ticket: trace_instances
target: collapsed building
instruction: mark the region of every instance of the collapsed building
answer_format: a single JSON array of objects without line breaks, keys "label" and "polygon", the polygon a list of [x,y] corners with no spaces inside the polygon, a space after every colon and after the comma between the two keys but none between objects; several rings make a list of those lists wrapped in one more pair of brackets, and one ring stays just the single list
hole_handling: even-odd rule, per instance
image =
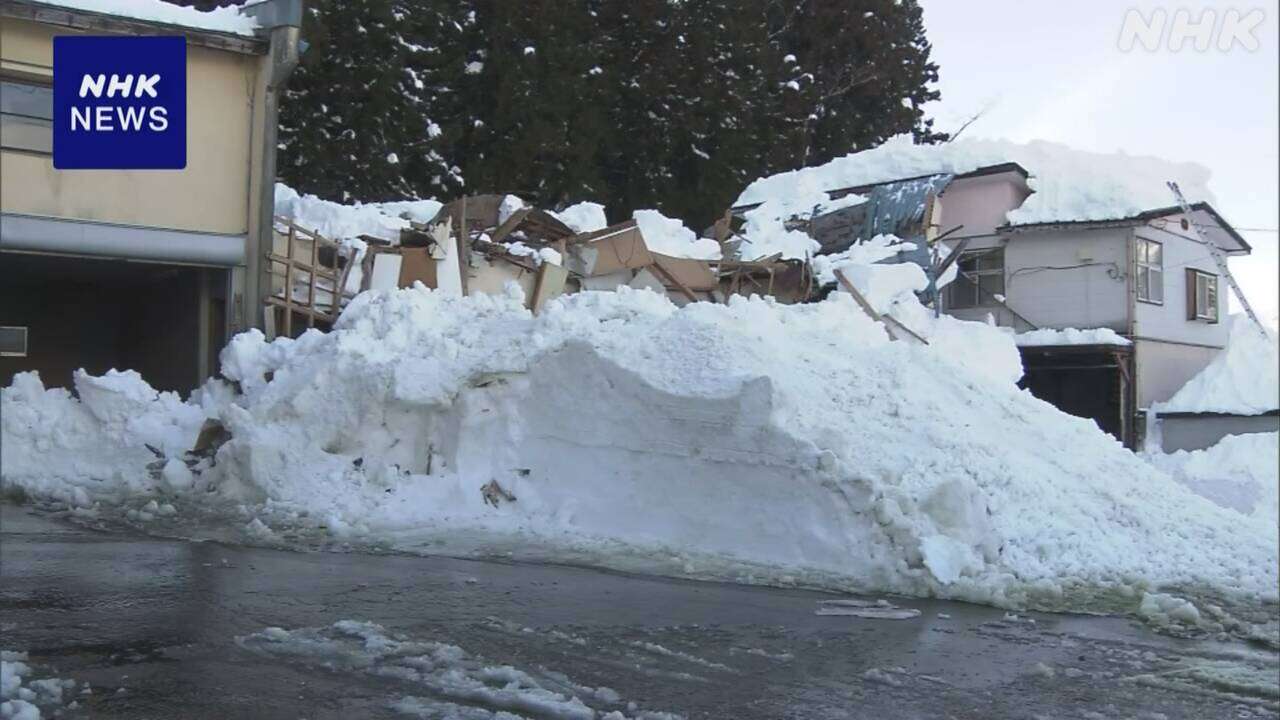
[{"label": "collapsed building", "polygon": [[346,281],[347,290],[406,286],[416,281],[448,293],[498,292],[511,280],[521,286],[532,311],[560,293],[649,287],[676,302],[727,302],[734,295],[766,295],[783,304],[817,301],[836,289],[850,293],[870,316],[884,320],[892,336],[923,340],[882,301],[866,303],[867,279],[841,276],[872,263],[899,265],[916,297],[929,311],[1004,327],[1020,350],[1024,371],[1021,386],[1067,413],[1088,418],[1131,448],[1142,442],[1147,416],[1202,370],[1228,345],[1226,285],[1239,295],[1225,258],[1250,253],[1248,242],[1205,200],[1187,203],[1175,181],[1181,181],[1194,197],[1210,197],[1196,168],[1151,159],[1094,155],[1051,145],[974,142],[940,147],[915,146],[905,139],[816,166],[756,180],[698,242],[712,243],[715,252],[679,253],[636,218],[611,225],[572,228],[554,212],[528,209],[512,212],[497,195],[462,198],[411,224],[393,240],[365,238],[367,249],[349,261],[359,266],[359,282]]},{"label": "collapsed building", "polygon": [[344,305],[360,291],[411,287],[416,283],[450,294],[501,293],[510,282],[522,288],[528,308],[536,312],[551,298],[572,292],[646,288],[664,294],[678,305],[694,302],[726,302],[731,295],[769,295],[783,303],[805,302],[818,296],[811,262],[806,259],[785,259],[778,255],[748,259],[737,258],[734,251],[738,244],[729,219],[717,224],[722,255],[719,259],[682,257],[654,250],[636,219],[578,232],[550,211],[529,207],[510,208],[503,205],[508,196],[484,194],[460,198],[440,207],[435,216],[425,221],[407,221],[394,238],[365,234],[343,239],[326,238],[297,219],[277,215],[273,250],[268,259],[271,266],[271,293],[267,298],[266,335],[296,335],[308,328],[330,328]]}]

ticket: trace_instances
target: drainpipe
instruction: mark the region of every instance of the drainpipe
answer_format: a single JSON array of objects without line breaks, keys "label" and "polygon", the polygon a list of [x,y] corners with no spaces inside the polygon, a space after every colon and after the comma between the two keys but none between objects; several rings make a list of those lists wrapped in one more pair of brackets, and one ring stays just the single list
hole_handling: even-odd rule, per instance
[{"label": "drainpipe", "polygon": [[273,247],[274,194],[277,170],[276,158],[278,138],[279,95],[298,62],[301,24],[303,13],[303,0],[265,0],[241,8],[241,13],[256,18],[263,34],[269,38],[269,49],[264,68],[263,128],[258,149],[261,159],[258,187],[259,195],[257,228],[246,257],[244,297],[246,306],[245,321],[251,327],[263,327],[265,300],[270,289],[269,264],[264,259]]}]

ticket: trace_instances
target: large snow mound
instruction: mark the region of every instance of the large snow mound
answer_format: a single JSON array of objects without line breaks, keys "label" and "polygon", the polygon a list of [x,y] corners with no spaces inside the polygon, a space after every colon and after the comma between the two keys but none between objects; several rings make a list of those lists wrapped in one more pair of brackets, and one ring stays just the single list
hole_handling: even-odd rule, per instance
[{"label": "large snow mound", "polygon": [[[25,374],[3,393],[4,480],[33,494],[88,504],[107,491],[191,503],[229,502],[254,508],[254,532],[309,522],[342,536],[419,547],[423,536],[513,538],[512,547],[545,547],[547,557],[616,566],[622,557],[674,559],[686,574],[941,596],[1007,605],[1050,606],[1067,596],[1193,586],[1252,599],[1276,597],[1277,538],[1237,523],[1238,515],[1195,494],[1132,454],[1088,421],[1068,416],[1014,386],[1020,371],[1013,341],[995,327],[933,316],[902,293],[878,300],[931,343],[894,342],[843,293],[817,304],[784,306],[765,299],[736,297],[727,305],[696,303],[679,308],[652,291],[584,292],[557,299],[534,317],[514,286],[507,296],[448,297],[421,287],[359,295],[331,331],[267,343],[257,332],[238,336],[223,356],[224,372],[244,393],[213,382],[198,395],[201,403],[176,406],[133,376],[123,376],[76,399]],[[172,447],[189,439],[204,415],[217,415],[232,438],[185,475]],[[164,442],[164,470],[154,462],[142,442]]]},{"label": "large snow mound", "polygon": [[1169,473],[1177,481],[1202,496],[1225,508],[1231,509],[1258,523],[1260,532],[1274,535],[1280,525],[1280,434],[1272,432],[1228,436],[1212,447],[1190,452],[1181,450],[1170,454],[1156,453],[1146,457],[1150,462]]},{"label": "large snow mound", "polygon": [[1199,373],[1190,380],[1168,401],[1158,406],[1157,412],[1213,412],[1246,415],[1256,415],[1280,409],[1280,346],[1275,335],[1242,315],[1232,316],[1228,345]]},{"label": "large snow mound", "polygon": [[198,29],[252,36],[258,28],[258,23],[253,17],[243,14],[238,7],[221,7],[206,11],[180,6],[159,0],[37,0],[40,4],[113,15],[134,19]]},{"label": "large snow mound", "polygon": [[1029,172],[1033,194],[1018,208],[1008,213],[1008,221],[1013,225],[1060,221],[1124,219],[1148,210],[1175,205],[1165,182],[1176,180],[1190,201],[1213,201],[1207,187],[1210,171],[1194,163],[1178,163],[1151,157],[1092,153],[1045,141],[1022,144],[997,140],[964,140],[938,145],[915,145],[907,134],[890,139],[879,147],[843,156],[821,165],[759,178],[748,186],[735,201],[734,206],[771,202],[782,205],[810,207],[825,198],[825,191],[940,173],[959,174],[1007,162],[1016,162]]}]

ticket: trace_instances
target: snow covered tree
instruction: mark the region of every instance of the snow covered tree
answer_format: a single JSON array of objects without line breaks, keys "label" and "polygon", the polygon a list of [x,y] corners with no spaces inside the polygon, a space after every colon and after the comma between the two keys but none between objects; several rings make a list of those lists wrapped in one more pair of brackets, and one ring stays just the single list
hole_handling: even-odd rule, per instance
[{"label": "snow covered tree", "polygon": [[596,25],[589,3],[540,0],[512,3],[501,0],[479,0],[476,4],[481,28],[463,93],[465,107],[473,114],[472,129],[458,152],[471,183],[484,190],[514,193],[547,206],[605,194],[596,154],[609,137],[597,44],[593,43]]},{"label": "snow covered tree", "polygon": [[453,194],[463,188],[462,170],[448,158],[439,116],[457,114],[451,103],[452,85],[463,69],[460,58],[466,51],[459,39],[465,32],[466,10],[462,4],[427,0],[320,0],[310,3],[304,22],[304,37],[310,46],[290,79],[282,101],[279,174],[298,189],[341,200],[373,200]]},{"label": "snow covered tree", "polygon": [[282,113],[280,170],[297,189],[340,200],[433,196],[444,200],[465,192],[510,192],[551,208],[587,198],[605,202],[616,219],[635,209],[654,206],[699,228],[711,222],[749,181],[763,174],[819,163],[908,131],[923,143],[941,140],[920,107],[939,96],[933,86],[937,78],[916,0],[534,0],[518,4],[496,0],[311,0],[303,33],[311,46],[288,85]]},{"label": "snow covered tree", "polygon": [[932,129],[932,120],[924,118],[921,106],[940,97],[933,85],[938,79],[938,67],[929,60],[931,47],[925,36],[921,11],[915,0],[788,0],[772,8],[773,37],[788,66],[782,110],[777,116],[787,140],[785,151],[794,167],[818,164],[853,151],[874,147],[895,134],[912,133],[919,142],[935,142],[946,138]]}]

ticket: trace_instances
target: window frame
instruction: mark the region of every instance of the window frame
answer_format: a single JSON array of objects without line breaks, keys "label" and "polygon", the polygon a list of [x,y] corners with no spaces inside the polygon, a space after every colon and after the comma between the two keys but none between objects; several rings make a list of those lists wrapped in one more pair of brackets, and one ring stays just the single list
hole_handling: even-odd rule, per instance
[{"label": "window frame", "polygon": [[[7,110],[0,103],[0,149],[44,156],[52,156],[53,132],[53,86],[48,82],[10,75],[0,75],[0,83],[43,91],[48,98],[47,113],[33,114],[29,111],[20,111],[11,104]],[[48,132],[37,143],[25,142],[14,142],[13,137],[30,137],[24,133],[15,133],[15,128],[22,128],[30,132],[37,128],[42,128]]]},{"label": "window frame", "polygon": [[[1007,284],[1005,257],[1005,248],[1000,246],[964,251],[956,262],[957,278],[945,288],[946,306],[948,310],[974,309],[1000,307],[1000,302],[991,297],[996,294],[1004,294]],[[999,256],[999,267],[990,269],[976,269],[970,272],[963,270],[962,265],[968,260],[979,261],[981,258]],[[972,289],[973,303],[955,304],[955,298],[961,281],[969,283]],[[982,287],[982,278],[1000,277],[1000,293],[984,293]],[[964,291],[969,292],[967,286]]]},{"label": "window frame", "polygon": [[[1212,324],[1219,322],[1220,293],[1220,283],[1218,274],[1192,268],[1187,268],[1186,276],[1187,284],[1187,320],[1192,321],[1200,321]],[[1204,289],[1204,302],[1201,304],[1201,296],[1202,280]]]},{"label": "window frame", "polygon": [[[1163,263],[1164,249],[1162,242],[1142,237],[1135,237],[1134,258],[1134,292],[1136,301],[1154,305],[1163,306],[1165,302],[1164,279],[1165,272]],[[1147,259],[1143,258],[1143,250],[1153,246],[1159,250],[1159,260],[1153,263],[1149,258],[1151,253],[1147,252]],[[1153,298],[1151,288],[1159,286],[1159,298]],[[1158,286],[1152,283],[1153,276],[1158,276],[1159,280]],[[1146,282],[1146,293],[1144,298],[1143,287],[1144,273]]]}]

